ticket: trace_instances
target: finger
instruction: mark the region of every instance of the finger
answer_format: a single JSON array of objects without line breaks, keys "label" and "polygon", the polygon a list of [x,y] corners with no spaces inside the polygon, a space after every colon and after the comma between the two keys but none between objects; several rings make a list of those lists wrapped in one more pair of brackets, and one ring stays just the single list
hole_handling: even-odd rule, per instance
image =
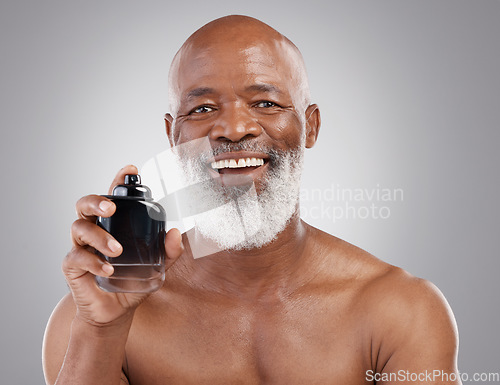
[{"label": "finger", "polygon": [[136,166],[132,165],[127,165],[120,170],[115,177],[108,191],[108,195],[112,194],[113,189],[116,185],[123,184],[124,182],[125,175],[129,174],[133,174],[134,175],[138,174],[138,170]]},{"label": "finger", "polygon": [[123,250],[121,244],[115,240],[113,236],[106,231],[95,224],[83,219],[79,219],[74,222],[71,228],[72,239],[75,246],[90,246],[107,256],[112,257],[119,256]]},{"label": "finger", "polygon": [[76,207],[77,214],[79,218],[94,222],[98,216],[107,217],[113,215],[116,209],[115,205],[112,201],[105,197],[97,195],[89,195],[84,197],[83,197],[77,202]]},{"label": "finger", "polygon": [[106,277],[111,275],[114,271],[113,267],[107,262],[103,260],[93,253],[83,247],[75,246],[66,256],[63,261],[62,269],[64,274],[68,280],[74,280],[83,277],[85,274],[90,273],[96,276],[101,276]]},{"label": "finger", "polygon": [[182,240],[182,236],[179,230],[175,228],[170,229],[165,236],[165,248],[167,257],[165,264],[167,269],[181,256],[184,251],[184,248]]}]

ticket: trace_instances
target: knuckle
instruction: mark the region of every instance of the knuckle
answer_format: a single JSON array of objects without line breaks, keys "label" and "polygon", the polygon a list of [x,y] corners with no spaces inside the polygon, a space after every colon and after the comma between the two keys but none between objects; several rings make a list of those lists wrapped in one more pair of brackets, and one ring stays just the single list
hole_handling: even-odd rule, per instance
[{"label": "knuckle", "polygon": [[71,234],[73,234],[77,233],[80,225],[81,225],[80,221],[82,220],[80,219],[78,219],[74,221],[71,226]]},{"label": "knuckle", "polygon": [[66,254],[66,255],[63,260],[62,264],[62,268],[64,272],[65,272],[75,264],[75,260],[77,259],[77,256],[79,248],[75,246]]},{"label": "knuckle", "polygon": [[63,261],[62,268],[65,273],[69,272],[74,269],[80,269],[88,271],[88,267],[93,263],[93,258],[97,258],[88,248],[84,247],[74,246],[66,256]]},{"label": "knuckle", "polygon": [[74,221],[71,226],[71,233],[73,237],[78,236],[82,231],[82,227],[84,227],[87,221],[83,219],[78,219]]},{"label": "knuckle", "polygon": [[76,203],[75,205],[77,208],[82,205],[86,197],[86,196],[79,198]]},{"label": "knuckle", "polygon": [[82,197],[77,201],[76,206],[77,211],[80,211],[82,208],[87,206],[88,204],[89,199],[90,195],[87,195]]},{"label": "knuckle", "polygon": [[98,206],[101,200],[106,198],[104,198],[95,194],[92,194],[81,197],[77,202],[76,205],[76,211],[80,216],[80,213],[85,212],[97,212],[98,210]]}]

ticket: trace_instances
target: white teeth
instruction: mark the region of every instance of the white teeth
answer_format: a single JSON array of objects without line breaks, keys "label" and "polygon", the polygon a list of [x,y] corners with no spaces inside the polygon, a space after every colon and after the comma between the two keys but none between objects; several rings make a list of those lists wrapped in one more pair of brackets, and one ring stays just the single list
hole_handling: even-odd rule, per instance
[{"label": "white teeth", "polygon": [[260,158],[241,158],[239,159],[228,159],[217,161],[211,162],[211,166],[213,169],[234,168],[241,168],[255,166],[260,166],[264,164],[264,159]]}]

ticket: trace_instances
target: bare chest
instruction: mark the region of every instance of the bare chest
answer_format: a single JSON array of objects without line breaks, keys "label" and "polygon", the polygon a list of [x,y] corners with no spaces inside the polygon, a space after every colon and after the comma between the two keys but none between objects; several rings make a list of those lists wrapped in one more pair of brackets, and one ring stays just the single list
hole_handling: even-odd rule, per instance
[{"label": "bare chest", "polygon": [[364,384],[366,370],[370,369],[369,337],[353,311],[344,305],[318,302],[312,303],[302,302],[282,304],[260,304],[256,306],[225,306],[195,302],[187,306],[169,306],[154,316],[139,316],[131,330],[127,346],[127,371],[131,385],[178,384],[345,384]]}]

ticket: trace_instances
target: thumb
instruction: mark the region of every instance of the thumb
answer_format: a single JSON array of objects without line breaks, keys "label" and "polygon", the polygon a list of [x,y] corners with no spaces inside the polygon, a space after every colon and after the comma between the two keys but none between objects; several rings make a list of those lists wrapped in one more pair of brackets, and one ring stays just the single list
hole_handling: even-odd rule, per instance
[{"label": "thumb", "polygon": [[182,236],[180,232],[177,228],[172,228],[166,233],[165,240],[165,245],[166,257],[165,266],[166,270],[172,266],[177,259],[181,256],[184,251],[184,246],[182,240]]}]

